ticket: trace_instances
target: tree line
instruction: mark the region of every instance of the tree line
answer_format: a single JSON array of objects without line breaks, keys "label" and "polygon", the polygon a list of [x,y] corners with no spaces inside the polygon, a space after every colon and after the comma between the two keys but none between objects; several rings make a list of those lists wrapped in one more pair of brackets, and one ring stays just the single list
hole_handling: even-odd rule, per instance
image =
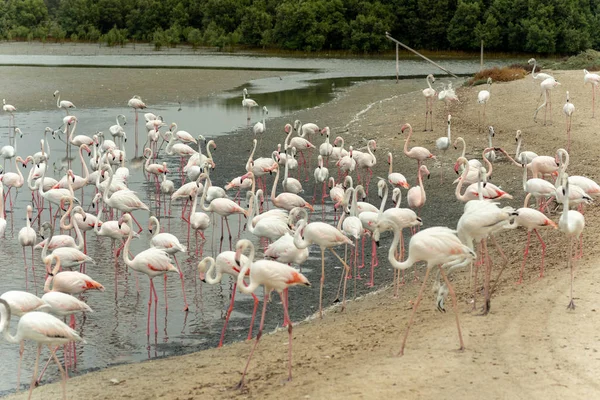
[{"label": "tree line", "polygon": [[186,43],[193,46],[234,47],[311,51],[341,50],[356,53],[379,53],[393,48],[393,44],[384,37],[385,31],[413,48],[435,50],[477,50],[482,39],[487,50],[511,52],[558,53],[566,54],[600,46],[600,7],[600,0],[398,0],[383,1],[363,0],[0,0],[0,39],[8,40],[75,41],[103,42],[109,45],[121,45],[131,41],[154,43],[155,49]]}]

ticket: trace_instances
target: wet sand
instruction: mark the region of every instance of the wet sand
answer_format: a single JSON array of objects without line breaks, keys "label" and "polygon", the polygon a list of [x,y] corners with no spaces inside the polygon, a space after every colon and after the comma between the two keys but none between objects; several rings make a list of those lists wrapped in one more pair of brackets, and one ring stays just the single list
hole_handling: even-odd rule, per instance
[{"label": "wet sand", "polygon": [[[183,356],[115,367],[68,380],[68,397],[73,399],[154,398],[182,399],[275,398],[387,398],[393,395],[414,399],[474,398],[593,398],[600,391],[597,323],[598,269],[593,256],[597,250],[598,213],[594,205],[586,210],[585,255],[577,265],[575,285],[576,311],[567,311],[569,284],[564,236],[558,230],[541,234],[548,245],[545,278],[538,279],[539,247],[533,239],[523,284],[516,285],[526,234],[522,229],[507,231],[499,239],[510,261],[492,301],[491,313],[484,318],[471,311],[468,271],[456,272],[452,278],[459,297],[459,312],[466,350],[459,352],[454,316],[448,299],[447,314],[436,312],[433,292],[428,290],[419,310],[403,357],[396,357],[419,285],[409,280],[395,300],[389,287],[351,303],[343,313],[336,306],[321,319],[294,325],[293,381],[287,383],[287,331],[264,335],[250,366],[245,391],[234,390],[252,345],[250,341]],[[409,121],[416,128],[410,146],[423,145],[433,150],[435,139],[446,132],[442,103],[435,102],[435,132],[421,132],[424,120],[424,100],[420,92],[396,96],[397,86],[391,81],[377,81],[350,87],[328,105],[297,113],[292,117],[332,127],[332,134],[344,136],[347,143],[361,148],[370,137],[378,140],[376,177],[387,173],[386,151],[394,152],[394,169],[403,172],[414,185],[416,166],[401,154],[405,136],[399,133],[402,124]],[[553,72],[562,85],[552,95],[554,102],[553,127],[532,122],[540,87],[528,79],[493,86],[487,121],[496,128],[496,144],[514,153],[514,135],[517,128],[524,132],[524,149],[549,155],[566,144],[562,106],[567,88],[575,105],[570,173],[598,179],[597,119],[592,119],[589,88],[582,85],[580,71]],[[453,226],[463,207],[453,196],[451,164],[460,153],[452,149],[440,157],[447,179],[439,184],[440,164],[429,164],[432,175],[425,185],[428,194],[423,216],[427,226],[442,224]],[[487,141],[485,134],[477,133],[478,107],[475,99],[479,88],[459,88],[460,104],[453,106],[453,137],[462,136],[467,142],[467,156],[478,158]],[[515,200],[502,203],[517,208],[522,204],[521,170],[501,159],[494,166],[493,182],[514,194]],[[36,388],[33,399],[60,398],[60,383]],[[281,129],[271,130],[262,141],[264,149],[281,140]],[[242,83],[251,77],[234,71]],[[269,309],[281,307],[275,295]],[[499,256],[493,251],[495,266],[501,265]],[[388,247],[382,246],[379,254],[383,260]],[[135,84],[134,91],[142,90],[135,76]]]}]

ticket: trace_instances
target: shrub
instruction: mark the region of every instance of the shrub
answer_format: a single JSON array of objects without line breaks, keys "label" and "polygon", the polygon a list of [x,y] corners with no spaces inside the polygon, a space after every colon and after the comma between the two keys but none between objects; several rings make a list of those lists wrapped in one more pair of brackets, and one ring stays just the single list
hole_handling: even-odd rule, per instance
[{"label": "shrub", "polygon": [[487,80],[490,76],[494,82],[507,82],[524,78],[527,73],[525,69],[518,67],[519,68],[503,67],[502,68],[496,67],[491,68],[483,70],[475,74],[474,77],[467,81],[465,85],[473,86],[486,83]]}]

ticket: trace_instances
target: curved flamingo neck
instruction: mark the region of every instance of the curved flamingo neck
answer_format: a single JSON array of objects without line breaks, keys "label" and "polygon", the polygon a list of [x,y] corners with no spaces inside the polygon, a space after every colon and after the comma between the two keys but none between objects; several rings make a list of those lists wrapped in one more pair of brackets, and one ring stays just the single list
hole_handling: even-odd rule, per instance
[{"label": "curved flamingo neck", "polygon": [[254,259],[255,251],[254,247],[250,241],[244,242],[244,246],[242,248],[244,249],[248,247],[250,248],[250,253],[246,261],[238,275],[237,280],[237,286],[242,293],[249,294],[253,293],[255,289],[259,286],[257,282],[253,281],[251,274],[250,277],[250,284],[247,286],[244,285],[244,277],[250,269]]},{"label": "curved flamingo neck", "polygon": [[412,253],[409,252],[409,257],[403,262],[397,261],[394,252],[398,247],[400,239],[401,233],[401,229],[394,224],[392,224],[393,228],[394,236],[393,240],[388,252],[388,260],[393,267],[397,269],[403,270],[408,268],[413,265],[414,262],[411,260]]},{"label": "curved flamingo neck", "polygon": [[515,157],[519,157],[521,147],[522,143],[522,139],[520,135],[517,139],[517,144],[515,153]]},{"label": "curved flamingo neck", "polygon": [[[215,259],[211,257],[207,257],[208,263],[209,263],[209,267],[205,275],[205,279],[207,283],[212,284],[216,284],[221,282],[223,274],[220,268],[216,268],[216,264]],[[210,276],[215,272],[214,277]]]},{"label": "curved flamingo neck", "polygon": [[84,161],[83,154],[83,146],[80,146],[79,151],[79,155],[82,166],[83,174],[83,179],[87,182],[89,178],[89,171],[87,167],[87,165]]},{"label": "curved flamingo neck", "polygon": [[391,175],[393,172],[393,157],[391,152],[388,153],[389,163],[389,168],[388,175]]},{"label": "curved flamingo neck", "polygon": [[125,243],[123,251],[123,257],[125,264],[131,267],[132,267],[135,256],[133,260],[129,258],[129,249],[131,240],[133,236],[133,228],[130,223],[129,221],[123,221],[123,224],[127,224],[129,228],[128,237]]},{"label": "curved flamingo neck", "polygon": [[294,235],[294,245],[299,249],[304,249],[308,247],[311,243],[303,238],[302,235],[305,228],[307,224],[306,220],[303,219],[298,222],[298,224],[296,227],[296,231]]},{"label": "curved flamingo neck", "polygon": [[287,150],[288,146],[289,146],[289,142],[290,138],[294,131],[294,129],[290,129],[290,131],[288,133],[284,142],[284,151]]},{"label": "curved flamingo neck", "polygon": [[[257,145],[257,141],[255,138],[253,141],[253,149],[250,155],[246,164],[246,170],[247,172],[251,172],[252,168],[251,164],[254,156]],[[287,142],[285,147],[286,149],[287,147]]]},{"label": "curved flamingo neck", "polygon": [[422,202],[425,198],[425,192],[422,178],[422,174],[421,167],[418,172],[418,179],[420,190]]},{"label": "curved flamingo neck", "polygon": [[211,160],[213,160],[212,154],[210,148],[211,145],[215,145],[215,144],[214,140],[210,140],[206,145],[206,147],[207,157]]},{"label": "curved flamingo neck", "polygon": [[460,179],[455,189],[455,197],[459,200],[464,202],[467,200],[465,196],[461,194],[462,187],[465,180],[468,175],[470,169],[470,165],[468,161],[467,161],[464,169]]},{"label": "curved flamingo neck", "polygon": [[413,132],[412,128],[413,127],[409,125],[409,133],[405,141],[404,148],[404,153],[408,155],[409,151],[408,147],[409,141]]},{"label": "curved flamingo neck", "polygon": [[0,325],[0,329],[3,333],[5,340],[10,343],[16,344],[21,342],[21,336],[18,330],[16,336],[11,335],[9,331],[10,329],[11,310],[9,305],[7,301],[3,299],[0,299],[0,304],[5,307],[0,307],[0,318],[1,322]]},{"label": "curved flamingo neck", "polygon": [[382,215],[387,201],[389,189],[387,184],[385,184],[384,188],[384,192],[379,210],[378,214],[378,218]]},{"label": "curved flamingo neck", "polygon": [[100,203],[100,197],[97,197],[95,201],[96,201],[97,213],[97,217],[95,222],[94,229],[94,230],[97,235],[100,231],[100,226],[99,224],[101,216],[102,210],[99,203]]},{"label": "curved flamingo neck", "polygon": [[57,104],[56,102],[57,108],[60,108],[60,93],[58,93],[57,96]]},{"label": "curved flamingo neck", "polygon": [[152,216],[150,219],[150,222],[154,225],[155,229],[152,235],[152,239],[153,238],[160,233],[160,223],[158,219],[156,217]]},{"label": "curved flamingo neck", "polygon": [[[271,194],[271,200],[275,205],[276,195],[276,189],[279,177],[280,171],[280,169],[277,165],[276,170],[277,170],[274,182],[272,187]],[[286,164],[287,166],[287,162],[286,160]]]},{"label": "curved flamingo neck", "polygon": [[426,78],[426,79],[429,89],[433,89],[431,85],[431,80],[430,82],[431,76],[428,75]]}]

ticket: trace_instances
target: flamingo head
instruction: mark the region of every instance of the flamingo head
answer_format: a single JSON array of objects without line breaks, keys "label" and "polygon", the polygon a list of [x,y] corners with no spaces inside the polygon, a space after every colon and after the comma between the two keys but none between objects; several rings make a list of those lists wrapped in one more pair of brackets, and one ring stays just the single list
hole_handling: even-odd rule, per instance
[{"label": "flamingo head", "polygon": [[89,147],[90,146],[85,145],[87,144],[82,144],[81,147],[82,148],[88,152],[88,157],[91,153],[91,151]]},{"label": "flamingo head", "polygon": [[285,125],[284,130],[286,134],[291,132],[293,128],[291,124],[290,125],[289,123]]},{"label": "flamingo head", "polygon": [[407,128],[411,128],[411,125],[407,123],[405,124],[401,127],[401,132],[404,133],[404,132]]}]

